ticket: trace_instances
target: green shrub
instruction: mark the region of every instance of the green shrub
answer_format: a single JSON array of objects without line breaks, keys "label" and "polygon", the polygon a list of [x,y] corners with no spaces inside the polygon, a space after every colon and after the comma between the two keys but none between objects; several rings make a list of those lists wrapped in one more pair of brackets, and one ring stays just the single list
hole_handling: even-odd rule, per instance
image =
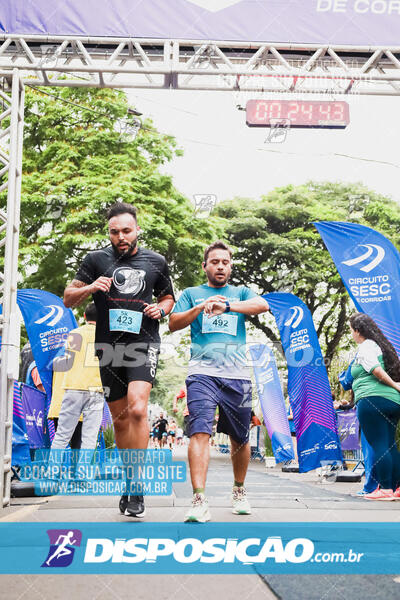
[{"label": "green shrub", "polygon": [[262,429],[264,430],[265,450],[265,455],[268,456],[274,456],[272,448],[272,444],[269,436],[267,431],[265,427],[263,425]]},{"label": "green shrub", "polygon": [[106,449],[110,449],[115,447],[115,437],[113,425],[108,425],[104,430],[103,428],[103,433],[105,444]]}]

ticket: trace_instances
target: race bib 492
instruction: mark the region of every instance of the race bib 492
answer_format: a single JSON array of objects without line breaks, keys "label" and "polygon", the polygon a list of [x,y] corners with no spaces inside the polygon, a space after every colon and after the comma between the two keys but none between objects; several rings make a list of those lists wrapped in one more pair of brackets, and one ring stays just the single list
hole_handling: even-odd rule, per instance
[{"label": "race bib 492", "polygon": [[202,334],[215,333],[224,333],[229,335],[236,336],[237,330],[237,325],[238,319],[237,315],[224,313],[222,314],[209,317],[203,313],[202,326]]}]

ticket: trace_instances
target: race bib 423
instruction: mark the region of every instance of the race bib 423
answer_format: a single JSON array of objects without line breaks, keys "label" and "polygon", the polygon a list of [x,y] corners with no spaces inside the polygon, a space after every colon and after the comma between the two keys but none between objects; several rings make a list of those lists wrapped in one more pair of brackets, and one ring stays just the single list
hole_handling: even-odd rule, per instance
[{"label": "race bib 423", "polygon": [[143,317],[143,313],[135,311],[130,310],[116,309],[109,309],[109,319],[110,331],[120,331],[138,334],[140,330]]}]

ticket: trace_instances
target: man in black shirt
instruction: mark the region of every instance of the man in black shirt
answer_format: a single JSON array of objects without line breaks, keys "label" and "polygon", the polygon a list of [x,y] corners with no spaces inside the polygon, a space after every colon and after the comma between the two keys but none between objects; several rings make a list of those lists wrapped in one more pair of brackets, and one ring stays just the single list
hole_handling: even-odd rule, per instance
[{"label": "man in black shirt", "polygon": [[158,431],[158,435],[159,445],[161,449],[165,444],[166,446],[167,431],[168,421],[164,417],[163,413],[160,413],[160,415],[158,421],[157,421],[155,426],[157,427]]},{"label": "man in black shirt", "polygon": [[[117,448],[122,449],[147,449],[149,430],[147,416],[147,405],[157,366],[160,345],[159,320],[170,312],[174,303],[174,294],[165,257],[137,245],[138,228],[135,208],[131,205],[119,202],[109,209],[107,216],[111,246],[89,253],[84,259],[74,279],[64,291],[64,304],[68,307],[78,306],[92,294],[98,313],[96,332],[96,352],[100,361],[100,372],[103,386],[113,420]],[[145,515],[143,496],[125,495],[120,499],[120,509],[123,514],[140,517]],[[158,301],[153,304],[153,295]]]}]

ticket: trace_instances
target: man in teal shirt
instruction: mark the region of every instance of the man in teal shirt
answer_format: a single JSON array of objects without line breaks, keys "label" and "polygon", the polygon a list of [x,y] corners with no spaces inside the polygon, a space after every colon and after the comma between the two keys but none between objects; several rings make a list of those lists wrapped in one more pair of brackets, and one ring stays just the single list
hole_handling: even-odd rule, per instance
[{"label": "man in teal shirt", "polygon": [[170,317],[169,325],[171,332],[191,326],[191,353],[187,381],[187,399],[190,418],[189,427],[190,442],[188,454],[193,490],[192,505],[184,521],[203,522],[210,520],[207,500],[204,493],[209,459],[209,443],[215,411],[219,407],[218,431],[230,435],[234,482],[232,493],[232,513],[249,515],[251,511],[244,486],[244,482],[250,458],[250,450],[248,439],[251,414],[251,377],[245,354],[246,333],[245,326],[245,316],[260,314],[269,310],[267,302],[245,286],[233,286],[228,284],[232,267],[232,252],[223,241],[216,241],[205,250],[203,268],[208,280],[206,284],[184,290],[179,299]]}]

